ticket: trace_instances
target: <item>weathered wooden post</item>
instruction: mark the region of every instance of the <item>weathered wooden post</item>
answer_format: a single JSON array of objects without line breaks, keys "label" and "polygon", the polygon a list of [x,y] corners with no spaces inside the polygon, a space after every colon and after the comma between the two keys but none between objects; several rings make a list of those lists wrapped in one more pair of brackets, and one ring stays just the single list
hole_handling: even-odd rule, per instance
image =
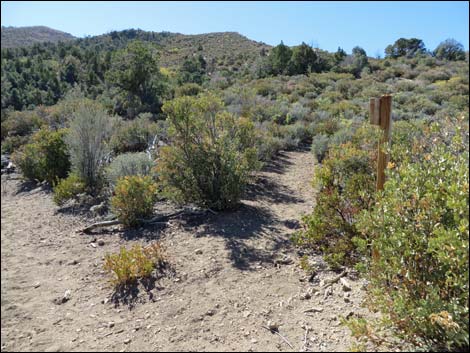
[{"label": "weathered wooden post", "polygon": [[385,179],[385,170],[388,160],[388,154],[384,152],[385,144],[390,141],[391,129],[391,111],[392,95],[384,95],[379,98],[370,98],[370,124],[377,125],[383,130],[383,134],[379,142],[378,149],[377,175],[376,190],[383,190]]}]

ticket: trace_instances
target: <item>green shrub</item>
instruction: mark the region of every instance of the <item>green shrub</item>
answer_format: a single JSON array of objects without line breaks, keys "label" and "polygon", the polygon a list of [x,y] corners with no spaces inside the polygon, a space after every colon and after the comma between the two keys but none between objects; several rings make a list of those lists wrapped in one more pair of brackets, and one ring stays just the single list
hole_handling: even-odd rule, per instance
[{"label": "green shrub", "polygon": [[73,172],[77,174],[85,183],[87,187],[93,192],[99,189],[104,160],[108,152],[108,147],[107,143],[114,125],[114,121],[99,104],[85,100],[76,110],[73,114],[69,132],[67,136],[67,144],[69,149]]},{"label": "green shrub", "polygon": [[176,97],[189,96],[197,96],[201,91],[202,93],[202,87],[199,85],[195,83],[186,83],[176,89],[175,94]]},{"label": "green shrub", "polygon": [[353,239],[360,236],[355,223],[360,211],[370,208],[374,200],[375,190],[375,173],[376,143],[378,136],[373,130],[366,126],[357,130],[352,141],[338,146],[332,146],[328,154],[314,176],[314,184],[318,190],[316,204],[313,213],[304,217],[305,230],[299,232],[294,235],[294,241],[300,245],[312,247],[323,252],[326,260],[334,269],[341,266],[354,264],[359,259],[360,253],[356,251]]},{"label": "green shrub", "polygon": [[469,265],[468,258],[469,236],[469,196],[468,172],[469,168],[468,121],[454,122],[450,125],[458,126],[456,130],[446,128],[443,123],[433,125],[422,138],[417,139],[411,144],[395,144],[392,148],[392,159],[397,163],[389,165],[387,182],[374,207],[363,212],[357,227],[367,241],[359,241],[360,248],[371,255],[368,271],[372,296],[372,304],[387,316],[400,336],[421,347],[432,350],[467,351],[469,344],[469,320],[468,302]]},{"label": "green shrub", "polygon": [[168,117],[170,126],[169,133],[172,144],[160,149],[160,157],[157,163],[157,173],[167,193],[175,199],[181,202],[193,202],[199,205],[219,210],[232,208],[237,204],[247,182],[251,171],[258,167],[253,124],[246,119],[238,118],[227,112],[222,112],[222,102],[214,96],[201,96],[197,98],[191,97],[182,97],[166,103],[163,108]]},{"label": "green shrub", "polygon": [[311,148],[312,154],[313,152],[316,157],[318,162],[321,163],[325,157],[328,150],[329,138],[327,135],[321,134],[320,134],[313,136]]},{"label": "green shrub", "polygon": [[129,250],[121,246],[120,252],[116,254],[106,254],[105,257],[104,269],[113,274],[112,283],[116,285],[127,285],[136,281],[137,279],[150,277],[152,272],[155,268],[164,264],[164,248],[157,242],[143,248],[141,245],[135,245]]},{"label": "green shrub", "polygon": [[1,153],[4,154],[10,154],[22,146],[28,143],[30,139],[30,136],[25,136],[15,135],[13,136],[7,136],[1,143]]},{"label": "green shrub", "polygon": [[106,175],[111,184],[116,184],[117,180],[122,177],[135,175],[139,175],[143,176],[150,175],[151,170],[154,164],[153,162],[145,152],[139,152],[135,153],[127,153],[119,155],[110,163],[106,170]]},{"label": "green shrub", "polygon": [[33,111],[15,111],[8,114],[7,118],[1,123],[1,138],[2,140],[8,136],[24,136],[29,135],[36,130],[45,124],[38,115]]},{"label": "green shrub", "polygon": [[31,180],[46,181],[53,185],[58,179],[66,177],[70,167],[69,157],[64,139],[67,133],[65,129],[54,131],[43,129],[35,133],[31,138],[31,143],[24,145],[12,155],[13,162],[19,167],[26,178]]},{"label": "green shrub", "polygon": [[145,115],[141,114],[136,119],[128,121],[123,121],[113,134],[110,143],[112,150],[117,154],[129,152],[140,152],[146,150],[152,142],[157,132],[157,124],[152,122]]},{"label": "green shrub", "polygon": [[111,204],[113,211],[117,216],[120,222],[126,227],[135,227],[140,223],[140,219],[144,219],[153,214],[153,207],[156,200],[156,196],[157,186],[150,176],[127,176],[118,180],[114,190],[114,195],[111,200]]},{"label": "green shrub", "polygon": [[77,195],[84,193],[86,190],[85,183],[75,174],[71,173],[67,178],[60,180],[57,184],[53,189],[54,194],[53,199],[56,204],[60,206],[69,200],[77,197]]}]

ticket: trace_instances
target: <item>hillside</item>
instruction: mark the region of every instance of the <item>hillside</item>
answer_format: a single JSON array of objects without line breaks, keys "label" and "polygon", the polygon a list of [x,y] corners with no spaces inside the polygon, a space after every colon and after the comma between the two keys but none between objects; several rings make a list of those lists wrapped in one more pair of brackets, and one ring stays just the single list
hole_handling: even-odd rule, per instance
[{"label": "hillside", "polygon": [[119,49],[126,46],[129,41],[138,40],[155,44],[160,50],[159,52],[161,65],[165,67],[177,67],[181,65],[186,58],[201,54],[212,69],[224,67],[230,70],[237,71],[242,65],[252,61],[259,56],[262,49],[267,50],[271,48],[269,45],[249,39],[241,34],[234,32],[219,32],[191,35],[167,32],[157,32],[145,31],[138,29],[130,29],[121,31],[114,31],[101,35],[77,40],[77,44],[82,47],[93,48]]},{"label": "hillside", "polygon": [[18,27],[7,27],[1,26],[1,48],[12,48],[30,46],[37,43],[50,42],[56,43],[60,41],[67,41],[76,38],[70,34],[44,26]]}]

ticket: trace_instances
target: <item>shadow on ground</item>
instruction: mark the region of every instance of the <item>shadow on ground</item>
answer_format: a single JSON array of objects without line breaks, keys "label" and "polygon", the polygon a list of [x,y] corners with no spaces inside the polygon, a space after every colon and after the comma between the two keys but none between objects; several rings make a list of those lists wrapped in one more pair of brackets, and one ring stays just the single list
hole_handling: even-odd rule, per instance
[{"label": "shadow on ground", "polygon": [[153,272],[151,276],[128,283],[116,286],[111,296],[111,302],[117,307],[122,305],[127,306],[129,310],[133,309],[138,302],[155,301],[153,290],[161,291],[165,288],[158,284],[158,281],[164,277],[174,277],[176,272],[172,266],[167,263],[159,268],[158,268]]}]

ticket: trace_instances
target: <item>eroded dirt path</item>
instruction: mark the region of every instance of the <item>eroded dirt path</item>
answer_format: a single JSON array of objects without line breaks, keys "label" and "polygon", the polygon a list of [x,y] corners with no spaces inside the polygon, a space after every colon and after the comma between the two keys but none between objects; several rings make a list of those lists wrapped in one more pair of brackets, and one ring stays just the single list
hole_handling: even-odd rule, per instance
[{"label": "eroded dirt path", "polygon": [[[167,227],[125,232],[118,229],[99,232],[91,237],[75,231],[86,224],[81,218],[59,211],[52,201],[51,194],[39,189],[20,191],[18,181],[2,182],[1,225],[1,350],[42,351],[81,350],[150,351],[344,351],[350,347],[350,332],[339,324],[339,315],[346,316],[351,310],[358,314],[365,313],[359,306],[363,295],[360,282],[349,279],[352,289],[346,303],[340,283],[333,285],[331,294],[325,297],[323,290],[309,299],[300,297],[320,284],[305,282],[305,272],[299,268],[299,254],[290,244],[289,237],[302,214],[309,213],[314,205],[314,193],[310,184],[314,166],[313,157],[308,151],[292,151],[283,153],[258,176],[257,180],[250,188],[239,210],[191,220],[174,221]],[[145,244],[153,240],[162,240],[174,272],[153,283],[147,292],[141,288],[120,297],[118,302],[111,300],[113,290],[102,267],[104,255],[135,243]],[[262,328],[268,321],[277,322],[281,334],[293,345],[292,349],[278,336]],[[323,270],[317,276],[318,281],[334,277],[334,273]],[[61,297],[70,289],[70,300],[60,305],[53,300]],[[305,310],[314,307],[322,308],[321,312],[305,314]],[[105,242],[102,247],[90,243],[94,237]],[[310,330],[305,341],[305,324]],[[317,257],[318,267],[322,268],[322,260]]]}]

